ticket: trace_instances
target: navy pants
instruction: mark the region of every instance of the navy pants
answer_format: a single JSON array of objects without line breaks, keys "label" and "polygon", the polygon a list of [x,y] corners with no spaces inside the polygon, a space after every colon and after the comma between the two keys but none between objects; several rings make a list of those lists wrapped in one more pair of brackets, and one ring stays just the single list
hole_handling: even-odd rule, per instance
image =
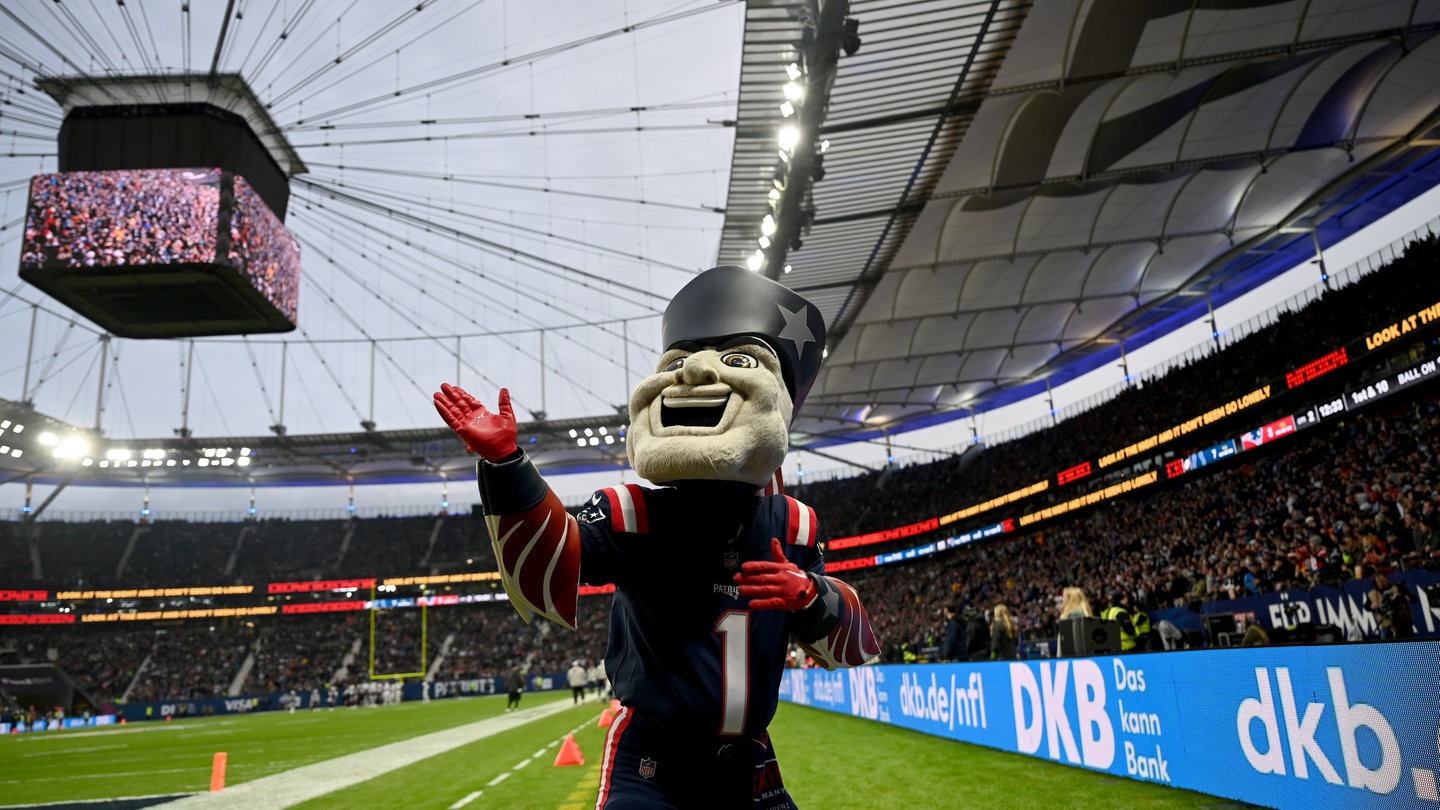
[{"label": "navy pants", "polygon": [[693,810],[697,808],[752,810],[796,810],[784,786],[767,733],[758,738],[711,738],[698,740],[676,736],[648,721],[632,707],[625,706],[613,720],[603,752],[601,781],[596,810]]}]

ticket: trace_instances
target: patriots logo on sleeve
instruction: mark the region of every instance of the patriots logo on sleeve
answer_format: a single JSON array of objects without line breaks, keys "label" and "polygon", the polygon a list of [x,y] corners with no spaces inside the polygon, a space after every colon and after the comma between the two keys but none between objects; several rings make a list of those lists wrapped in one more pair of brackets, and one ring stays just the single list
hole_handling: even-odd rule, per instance
[{"label": "patriots logo on sleeve", "polygon": [[585,507],[577,513],[576,518],[578,521],[586,524],[594,524],[602,522],[606,519],[599,505],[603,499],[600,493],[596,492],[592,497]]}]

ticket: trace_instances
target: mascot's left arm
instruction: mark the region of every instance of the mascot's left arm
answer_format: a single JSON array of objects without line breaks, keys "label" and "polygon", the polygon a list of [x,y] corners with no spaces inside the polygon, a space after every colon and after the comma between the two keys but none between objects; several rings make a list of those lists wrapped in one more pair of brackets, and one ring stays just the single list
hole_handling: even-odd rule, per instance
[{"label": "mascot's left arm", "polygon": [[806,650],[826,669],[860,666],[879,655],[880,647],[857,591],[848,584],[823,573],[823,564],[818,557],[810,570],[803,570],[788,558],[780,541],[772,538],[772,560],[744,562],[734,580],[740,587],[740,595],[750,599],[751,610],[777,609],[791,611],[790,629]]},{"label": "mascot's left arm", "polygon": [[465,442],[467,451],[480,455],[477,473],[484,514],[505,590],[522,619],[528,623],[535,613],[573,630],[575,626],[581,555],[579,526],[516,443],[518,433],[508,390],[501,389],[495,413],[462,389],[445,383],[433,398],[436,409],[449,427]]}]

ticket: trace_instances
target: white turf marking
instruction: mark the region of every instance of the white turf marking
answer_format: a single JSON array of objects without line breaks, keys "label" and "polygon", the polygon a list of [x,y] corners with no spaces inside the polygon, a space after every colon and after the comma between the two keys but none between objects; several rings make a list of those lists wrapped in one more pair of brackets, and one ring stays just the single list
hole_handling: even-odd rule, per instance
[{"label": "white turf marking", "polygon": [[511,773],[507,771],[499,774],[486,784],[491,787],[498,785],[509,777]]},{"label": "white turf marking", "polygon": [[198,794],[166,805],[166,810],[189,808],[234,808],[238,810],[274,810],[295,805],[334,792],[482,739],[567,710],[572,704],[557,702],[501,715],[455,728],[389,744],[227,787],[219,792]]},{"label": "white turf marking", "polygon": [[528,758],[521,761],[514,766],[513,766],[512,770],[518,770],[522,769],[527,766],[532,762],[532,759]]},{"label": "white turf marking", "polygon": [[[129,747],[129,743],[124,743],[117,745],[108,745],[66,749],[64,753],[66,756],[78,753],[123,749]],[[55,756],[55,752],[41,751],[38,751],[30,753],[22,754],[22,758]]]},{"label": "white turf marking", "polygon": [[483,791],[475,791],[451,805],[449,810],[457,810],[482,795]]}]

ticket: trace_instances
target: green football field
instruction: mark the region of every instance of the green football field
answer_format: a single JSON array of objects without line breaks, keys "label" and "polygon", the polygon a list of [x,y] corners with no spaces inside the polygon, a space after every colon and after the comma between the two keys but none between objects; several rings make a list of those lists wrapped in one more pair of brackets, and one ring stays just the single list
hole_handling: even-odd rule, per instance
[{"label": "green football field", "polygon": [[[383,707],[220,716],[4,737],[0,742],[0,807],[196,793],[172,806],[349,808],[360,807],[573,810],[594,806],[604,730],[597,725],[602,703],[571,705],[568,694],[526,694],[521,712],[504,713],[504,696],[457,699]],[[800,808],[864,808],[871,810],[922,808],[1218,808],[1239,806],[1215,797],[1138,782],[946,740],[831,713],[782,703],[771,732],[787,787]],[[555,766],[556,757],[567,734],[573,734],[585,762],[581,765]],[[209,794],[215,753],[226,753],[225,790]],[[85,806],[102,810],[106,801]]]}]

